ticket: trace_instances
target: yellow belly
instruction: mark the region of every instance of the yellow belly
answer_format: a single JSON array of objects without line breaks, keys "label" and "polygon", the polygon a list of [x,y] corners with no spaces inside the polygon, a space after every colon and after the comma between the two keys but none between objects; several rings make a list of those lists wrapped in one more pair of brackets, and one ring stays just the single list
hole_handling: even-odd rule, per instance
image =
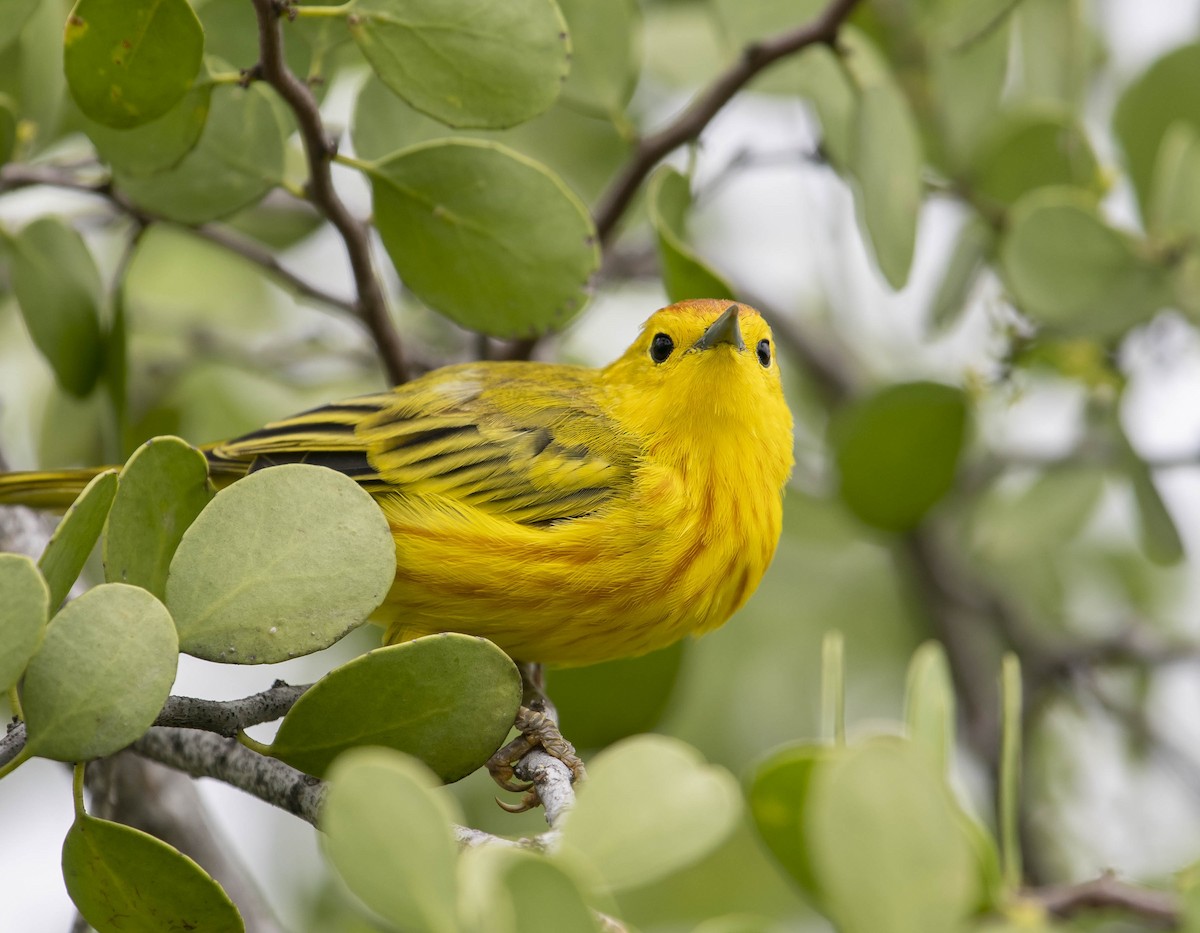
[{"label": "yellow belly", "polygon": [[730,508],[730,503],[697,508],[695,500],[680,497],[674,504],[658,498],[653,508],[618,508],[544,528],[524,526],[479,512],[454,501],[398,495],[379,497],[397,544],[397,578],[374,620],[388,627],[386,642],[393,643],[436,632],[454,631],[488,637],[516,659],[574,666],[645,653],[722,625],[755,589],[773,554],[779,533],[780,512],[777,494],[759,503],[763,508]]}]

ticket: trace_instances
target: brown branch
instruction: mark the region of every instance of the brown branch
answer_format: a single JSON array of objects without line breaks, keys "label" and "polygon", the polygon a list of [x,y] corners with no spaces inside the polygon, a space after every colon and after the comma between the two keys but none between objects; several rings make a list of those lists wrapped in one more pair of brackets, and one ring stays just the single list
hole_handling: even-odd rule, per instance
[{"label": "brown branch", "polygon": [[165,224],[225,249],[258,266],[270,277],[291,293],[311,299],[356,317],[361,317],[354,302],[319,288],[284,267],[270,250],[226,227],[214,224],[185,225],[137,206],[107,180],[90,181],[76,174],[54,166],[40,165],[7,164],[0,168],[0,193],[36,186],[47,186],[100,197],[140,226]]},{"label": "brown branch", "polygon": [[600,200],[594,215],[601,243],[607,243],[643,181],[658,162],[676,148],[698,137],[721,109],[753,78],[772,63],[812,45],[820,44],[833,45],[843,23],[857,4],[857,0],[834,0],[815,19],[797,28],[746,46],[737,61],[721,74],[672,122],[657,132],[640,140],[632,157]]},{"label": "brown branch", "polygon": [[1085,912],[1097,910],[1115,910],[1134,915],[1160,928],[1173,930],[1180,923],[1181,913],[1179,898],[1173,892],[1148,888],[1121,881],[1110,871],[1100,877],[1084,883],[1049,886],[1024,890],[1022,897],[1036,902],[1054,916],[1068,918]]},{"label": "brown branch", "polygon": [[309,165],[308,197],[341,235],[352,268],[357,294],[355,310],[372,335],[390,380],[397,384],[406,381],[407,375],[399,337],[390,318],[382,286],[373,267],[367,226],[352,215],[337,193],[332,179],[331,164],[336,145],[326,134],[317,102],[310,88],[291,71],[284,58],[281,18],[288,5],[280,0],[253,0],[258,21],[260,61],[250,74],[263,80],[281,96],[295,115]]}]

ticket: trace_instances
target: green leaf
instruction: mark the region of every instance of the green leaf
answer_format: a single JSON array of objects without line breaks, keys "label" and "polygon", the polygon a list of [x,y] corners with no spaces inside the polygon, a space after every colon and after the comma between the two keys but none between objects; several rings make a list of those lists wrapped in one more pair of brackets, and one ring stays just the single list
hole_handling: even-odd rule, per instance
[{"label": "green leaf", "polygon": [[559,8],[550,0],[509,0],[503,3],[482,3],[477,0],[357,0],[348,19],[351,34],[373,69],[390,89],[419,110],[448,125],[458,127],[500,128],[515,125],[548,109],[558,95],[569,70],[570,41]]},{"label": "green leaf", "polygon": [[48,624],[43,642],[27,669],[22,690],[30,753],[69,762],[111,755],[144,734],[160,712],[174,680],[178,657],[178,640],[170,614],[154,596],[139,587],[111,583],[98,585],[64,607]]},{"label": "green leaf", "polygon": [[245,929],[241,916],[220,885],[191,859],[163,841],[134,828],[80,814],[67,833],[62,850],[63,875],[69,895],[85,919],[99,933],[166,933],[207,930],[239,933]]},{"label": "green leaf", "polygon": [[17,115],[10,101],[6,95],[0,94],[0,167],[9,162],[12,158],[16,149],[17,139]]},{"label": "green leaf", "polygon": [[1131,237],[1105,224],[1089,194],[1073,188],[1037,189],[1024,197],[1012,208],[1009,227],[1000,245],[1000,269],[1018,307],[1036,321],[1068,334],[1112,338],[1145,321],[1169,300],[1167,271],[1143,256],[1144,249]]},{"label": "green leaf", "polygon": [[389,91],[378,78],[371,76],[364,83],[355,102],[351,131],[356,154],[365,159],[381,159],[399,150],[424,142],[449,136],[487,139],[503,144],[539,162],[557,174],[579,195],[589,201],[598,197],[619,167],[628,157],[631,146],[610,120],[591,117],[561,102],[536,118],[509,129],[464,131],[454,131],[414,109]]},{"label": "green leaf", "polygon": [[169,567],[165,600],[177,622],[182,650],[199,658],[230,663],[271,663],[317,651],[329,646],[362,622],[384,599],[395,575],[395,546],[386,519],[374,500],[351,479],[333,470],[305,464],[288,464],[254,472],[220,492],[184,533]]},{"label": "green leaf", "polygon": [[778,751],[756,768],[747,796],[751,814],[761,837],[775,858],[788,872],[808,899],[818,907],[822,901],[822,894],[813,866],[807,835],[806,815],[814,776],[818,768],[840,754],[841,750],[831,746],[803,745]]},{"label": "green leaf", "polygon": [[1082,126],[1071,115],[1027,110],[1009,113],[1000,121],[993,123],[987,136],[973,156],[969,170],[972,189],[978,194],[1006,206],[1012,205],[1023,195],[1037,188],[1054,185],[1074,186],[1101,195],[1103,182],[1098,163]]},{"label": "green leaf", "polygon": [[1152,179],[1152,193],[1146,212],[1146,222],[1150,231],[1163,238],[1175,239],[1190,247],[1200,240],[1200,128],[1183,121],[1178,121],[1170,126],[1162,139]]},{"label": "green leaf", "polygon": [[185,95],[200,67],[205,39],[199,21],[186,0],[77,0],[67,21],[64,37],[64,64],[67,83],[83,114],[102,124],[122,128],[141,125],[167,112]]},{"label": "green leaf", "polygon": [[56,1],[38,3],[20,31],[19,37],[0,53],[0,92],[15,102],[20,124],[23,154],[30,155],[44,149],[57,138],[60,132],[66,95],[65,78],[63,74],[63,39],[64,6]]},{"label": "green leaf", "polygon": [[[851,143],[858,105],[858,90],[847,73],[838,54],[823,44],[817,44],[802,51],[795,59],[798,77],[797,86],[800,94],[815,112],[822,130],[821,148],[835,167],[843,171],[850,163]],[[843,34],[848,35],[853,31],[847,28]]]},{"label": "green leaf", "polygon": [[532,336],[566,323],[583,305],[588,278],[597,269],[599,257],[595,229],[587,210],[563,182],[542,166],[502,146],[482,141],[445,140],[414,146],[370,167],[376,227],[404,284],[425,303],[466,327],[497,336]]},{"label": "green leaf", "polygon": [[1091,518],[1104,492],[1105,483],[1104,472],[1097,467],[1080,465],[1047,470],[1017,496],[991,491],[981,503],[972,519],[971,536],[983,559],[992,563],[1002,563],[1034,555],[1040,562],[1046,555],[1062,551],[1063,546],[1077,536]]},{"label": "green leaf", "polygon": [[869,84],[862,91],[851,134],[849,170],[856,181],[856,203],[861,224],[870,242],[877,266],[893,288],[900,289],[907,280],[912,261],[922,194],[921,172],[924,162],[919,134],[907,101],[898,88],[889,81]]},{"label": "green leaf", "polygon": [[40,0],[0,0],[0,49],[4,49],[17,39],[21,31],[38,5]]},{"label": "green leaf", "polygon": [[618,890],[649,884],[699,859],[715,849],[735,827],[741,813],[741,796],[734,778],[721,767],[704,764],[697,750],[676,739],[657,735],[643,735],[626,739],[599,753],[588,765],[588,780],[579,790],[578,799],[563,829],[562,841],[564,852],[580,854],[596,868],[611,889]]},{"label": "green leaf", "polygon": [[25,555],[0,553],[0,591],[3,595],[0,605],[0,692],[6,691],[17,683],[42,641],[49,614],[49,589],[33,561]]},{"label": "green leaf", "polygon": [[477,769],[505,742],[521,700],[521,679],[514,664],[503,651],[484,639],[448,632],[419,638],[405,643],[373,650],[330,672],[305,693],[287,713],[270,748],[270,754],[310,774],[322,776],[336,756],[356,746],[373,745],[405,752],[419,758],[445,782],[456,781]]},{"label": "green leaf", "polygon": [[1014,76],[1012,96],[1022,101],[1057,105],[1071,112],[1080,113],[1087,88],[1092,65],[1100,56],[1084,14],[1085,5],[1075,0],[1021,0],[1013,14],[1020,51],[1020,68]]},{"label": "green leaf", "polygon": [[940,5],[928,27],[935,35],[925,53],[928,58],[929,110],[926,119],[935,124],[938,148],[945,154],[946,160],[956,170],[963,164],[981,136],[994,125],[1008,78],[1012,29],[1008,13],[1018,0],[973,0],[973,2]]},{"label": "green leaf", "polygon": [[141,208],[185,224],[198,224],[220,218],[256,202],[284,178],[285,130],[267,89],[258,83],[245,88],[223,84],[212,89],[209,113],[197,143],[171,168],[148,175],[130,174],[117,165],[117,186]]},{"label": "green leaf", "polygon": [[908,736],[916,747],[926,750],[941,774],[949,774],[955,748],[955,694],[945,653],[939,642],[929,641],[921,645],[914,654],[909,664],[905,695],[905,718]]},{"label": "green leaf", "polygon": [[670,302],[696,298],[732,298],[734,294],[731,286],[704,263],[687,244],[685,234],[686,218],[692,202],[687,179],[673,167],[663,165],[653,174],[648,185],[648,202],[651,222],[656,232],[664,286]]},{"label": "green leaf", "polygon": [[978,276],[995,247],[996,236],[991,227],[976,213],[967,218],[958,232],[955,245],[936,293],[933,299],[929,317],[933,330],[938,333],[946,331],[956,323],[967,306],[971,291]]},{"label": "green leaf", "polygon": [[1137,453],[1117,419],[1112,418],[1111,428],[1115,433],[1121,457],[1121,463],[1132,487],[1137,505],[1140,535],[1144,552],[1153,562],[1163,565],[1175,565],[1185,557],[1184,545],[1176,523],[1161,496],[1150,467]]},{"label": "green leaf", "polygon": [[56,217],[44,216],[26,225],[15,237],[11,261],[12,284],[31,338],[53,369],[59,385],[74,396],[82,398],[91,392],[103,368],[103,357],[99,317],[101,286],[99,273],[85,242],[72,227]]},{"label": "green leaf", "polygon": [[179,102],[159,117],[133,128],[117,129],[85,119],[84,130],[95,145],[101,158],[126,177],[151,175],[171,169],[198,143],[208,117],[213,90],[212,82],[203,81],[192,87]]},{"label": "green leaf", "polygon": [[143,587],[161,599],[165,594],[168,568],[182,535],[212,498],[205,456],[182,440],[172,437],[156,437],[140,447],[119,473],[117,490],[108,519],[103,550],[106,581],[131,583]]},{"label": "green leaf", "polygon": [[464,852],[460,863],[462,913],[466,928],[494,933],[525,933],[529,931],[553,931],[557,933],[599,933],[599,921],[586,902],[581,883],[568,869],[563,860],[552,860],[542,855],[522,849],[483,845],[471,848]]},{"label": "green leaf", "polygon": [[117,488],[117,470],[103,471],[91,480],[65,514],[52,536],[38,562],[39,568],[49,587],[51,609],[57,609],[67,597],[102,531]]},{"label": "green leaf", "polygon": [[1116,107],[1113,120],[1113,128],[1124,152],[1126,164],[1144,213],[1148,212],[1152,190],[1154,169],[1159,157],[1159,149],[1170,127],[1178,121],[1200,130],[1200,44],[1188,44],[1159,58],[1125,90]]},{"label": "green leaf", "polygon": [[590,666],[552,670],[548,675],[549,691],[560,714],[560,721],[577,748],[601,748],[628,736],[653,730],[663,717],[673,696],[688,642],[680,641],[667,648],[634,658],[624,658]]},{"label": "green leaf", "polygon": [[816,771],[805,818],[815,874],[823,897],[823,909],[843,933],[959,933],[979,899],[979,876],[973,848],[961,824],[960,812],[927,756],[907,742],[885,736],[853,746]]},{"label": "green leaf", "polygon": [[609,0],[603,4],[589,0],[558,0],[558,5],[569,29],[571,39],[570,72],[561,92],[563,102],[587,112],[605,116],[621,113],[632,95],[640,68],[640,39],[641,17],[639,5],[633,0]]},{"label": "green leaf", "polygon": [[328,793],[320,815],[327,857],[349,888],[373,911],[400,928],[441,933],[456,933],[459,929],[455,914],[457,847],[451,824],[460,820],[455,802],[423,765],[397,752],[375,748],[350,750],[330,770]]},{"label": "green leaf", "polygon": [[898,531],[913,527],[952,487],[967,429],[967,401],[960,390],[930,381],[891,385],[837,413],[830,430],[840,481],[840,495],[851,511],[868,524],[887,530]]}]

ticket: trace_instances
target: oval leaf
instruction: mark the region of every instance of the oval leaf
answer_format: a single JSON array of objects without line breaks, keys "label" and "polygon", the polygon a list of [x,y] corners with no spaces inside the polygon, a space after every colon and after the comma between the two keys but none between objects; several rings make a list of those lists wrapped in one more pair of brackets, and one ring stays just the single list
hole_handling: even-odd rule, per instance
[{"label": "oval leaf", "polygon": [[676,739],[657,735],[642,735],[621,741],[597,755],[588,765],[588,780],[579,790],[578,799],[564,826],[562,839],[564,850],[580,854],[592,863],[613,890],[645,885],[688,865],[714,850],[735,827],[741,812],[741,796],[735,779],[722,767],[704,764],[697,750]]},{"label": "oval leaf", "polygon": [[208,480],[207,460],[203,454],[177,437],[157,437],[148,441],[134,453],[119,474],[117,490],[108,518],[103,549],[106,582],[130,583],[144,588],[160,598],[164,597],[169,564],[183,534],[213,496]]},{"label": "oval leaf", "polygon": [[395,546],[381,509],[353,480],[330,469],[303,464],[289,464],[254,472],[220,492],[184,533],[169,567],[165,598],[179,629],[181,649],[200,658],[229,663],[271,663],[324,649],[358,625],[383,601],[395,575]]},{"label": "oval leaf", "polygon": [[197,144],[208,118],[213,88],[210,82],[205,81],[191,88],[181,101],[159,117],[135,128],[115,129],[90,121],[85,122],[84,129],[95,145],[101,158],[127,177],[150,175],[173,168]]},{"label": "oval leaf", "polygon": [[1124,151],[1127,166],[1144,213],[1148,213],[1155,166],[1163,139],[1172,124],[1181,122],[1200,130],[1200,43],[1181,47],[1159,58],[1135,81],[1125,90],[1115,110],[1113,124],[1118,139]]},{"label": "oval leaf", "polygon": [[241,916],[220,885],[191,859],[163,841],[132,827],[82,815],[74,822],[64,841],[62,853],[63,876],[69,895],[84,918],[99,933],[150,933],[154,931],[216,930],[239,933],[245,929]]},{"label": "oval leaf", "polygon": [[779,751],[756,769],[748,794],[748,801],[755,825],[768,848],[813,904],[819,906],[823,900],[812,862],[805,819],[815,772],[824,763],[832,760],[840,751],[832,746],[805,745]]},{"label": "oval leaf", "polygon": [[990,226],[976,213],[967,218],[958,232],[954,250],[947,264],[933,301],[930,313],[930,322],[935,332],[943,332],[955,324],[968,306],[971,290],[977,278],[995,247],[996,235]]},{"label": "oval leaf", "polygon": [[844,933],[958,933],[979,901],[979,874],[973,846],[965,831],[959,811],[927,757],[903,740],[880,738],[847,749],[816,772],[806,817],[813,867],[823,898],[822,908]]},{"label": "oval leaf", "polygon": [[1102,194],[1103,182],[1098,163],[1083,128],[1076,120],[1064,114],[1035,111],[1009,113],[991,128],[986,139],[972,158],[970,168],[971,186],[974,192],[1003,205],[1011,205],[1023,195],[1037,188],[1054,185],[1070,185],[1098,194]]},{"label": "oval leaf", "polygon": [[134,174],[116,165],[117,185],[141,208],[182,223],[197,224],[221,218],[260,200],[284,176],[285,130],[267,89],[257,83],[247,88],[225,85],[213,88],[206,122],[196,145],[169,169],[148,175]]},{"label": "oval leaf", "polygon": [[648,188],[648,199],[651,222],[656,232],[664,286],[670,301],[675,302],[699,297],[720,298],[733,298],[733,288],[705,264],[687,244],[684,232],[688,212],[692,201],[687,179],[671,166],[663,166],[656,171],[650,180]]},{"label": "oval leaf", "polygon": [[186,0],[78,0],[69,15],[64,36],[64,69],[70,91],[84,114],[106,126],[131,127],[143,124],[167,112],[185,95],[201,65],[204,37],[199,21]]},{"label": "oval leaf", "polygon": [[641,16],[638,4],[632,0],[611,0],[598,4],[590,0],[558,0],[558,4],[569,28],[571,39],[570,73],[562,90],[562,102],[586,112],[607,116],[621,113],[632,95],[640,66],[640,39]]},{"label": "oval leaf", "polygon": [[50,590],[50,607],[56,610],[67,596],[79,575],[103,528],[117,489],[117,470],[111,469],[98,474],[88,484],[70,507],[57,527],[38,562],[39,569],[45,578]]},{"label": "oval leaf", "polygon": [[368,907],[401,929],[454,933],[459,930],[455,915],[457,847],[451,824],[460,819],[454,802],[424,765],[397,752],[378,748],[351,750],[334,765],[329,774],[329,790],[320,815],[327,856],[346,884]]},{"label": "oval leaf", "polygon": [[370,652],[330,672],[304,694],[284,717],[269,753],[310,774],[322,776],[335,757],[350,748],[367,745],[382,746],[417,756],[445,782],[456,781],[477,769],[500,747],[512,726],[521,699],[522,687],[516,667],[506,654],[490,642],[477,637],[449,633],[428,636]]},{"label": "oval leaf", "polygon": [[47,622],[49,609],[49,589],[33,561],[25,555],[0,553],[0,618],[0,692],[6,691],[17,683],[41,643]]},{"label": "oval leaf", "polygon": [[1012,210],[1010,224],[1000,248],[1001,272],[1020,309],[1037,321],[1069,334],[1111,338],[1146,320],[1169,300],[1166,270],[1144,258],[1136,243],[1127,235],[1105,224],[1089,195],[1073,188],[1038,189],[1020,200]]},{"label": "oval leaf", "polygon": [[27,224],[14,239],[11,260],[12,285],[32,340],[52,367],[59,385],[73,396],[84,397],[91,392],[103,368],[103,359],[99,315],[101,283],[96,265],[82,238],[72,227],[55,217],[46,216]]},{"label": "oval leaf", "polygon": [[539,930],[552,930],[556,933],[597,933],[601,929],[597,917],[588,906],[580,883],[568,870],[562,859],[553,861],[542,855],[523,849],[484,845],[472,848],[463,853],[460,863],[461,898],[468,921],[467,928],[495,933],[522,933]]},{"label": "oval leaf", "polygon": [[871,244],[877,265],[891,286],[897,290],[906,283],[912,262],[922,193],[921,171],[924,163],[919,134],[907,101],[899,89],[889,82],[870,83],[862,92],[852,127],[849,169],[856,181],[856,203],[861,223]]},{"label": "oval leaf", "polygon": [[69,603],[50,621],[42,644],[26,670],[23,691],[30,754],[67,761],[85,760],[112,754],[139,738],[155,720],[169,694],[178,662],[178,642],[173,621],[161,602],[141,588],[120,584],[101,584]]},{"label": "oval leaf", "polygon": [[464,140],[443,140],[415,146],[370,167],[376,225],[402,281],[425,303],[468,328],[497,336],[532,336],[565,323],[583,305],[585,287],[599,260],[595,229],[585,207],[561,181],[542,166],[499,144]]},{"label": "oval leaf", "polygon": [[18,37],[26,23],[39,4],[39,0],[0,0],[0,50],[4,49]]},{"label": "oval leaf", "polygon": [[548,109],[557,97],[568,72],[570,44],[562,16],[553,0],[507,0],[503,3],[480,3],[476,0],[357,0],[349,20],[350,32],[377,75],[394,92],[417,109],[452,127],[502,128],[520,123]]},{"label": "oval leaf", "polygon": [[945,653],[938,641],[929,641],[920,646],[913,656],[908,669],[905,697],[905,718],[908,734],[916,746],[926,749],[941,773],[948,775],[955,747],[955,694]]},{"label": "oval leaf", "polygon": [[967,419],[966,399],[961,391],[938,383],[916,382],[890,386],[838,413],[831,425],[831,437],[840,478],[840,495],[848,507],[866,523],[887,530],[898,531],[912,527],[951,489],[965,438]]}]

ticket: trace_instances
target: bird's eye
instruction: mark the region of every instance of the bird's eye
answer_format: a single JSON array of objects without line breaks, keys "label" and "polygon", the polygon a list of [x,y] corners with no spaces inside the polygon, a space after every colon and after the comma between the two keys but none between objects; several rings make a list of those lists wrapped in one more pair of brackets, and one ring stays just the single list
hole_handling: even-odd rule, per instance
[{"label": "bird's eye", "polygon": [[653,337],[650,347],[650,354],[653,361],[657,364],[665,362],[672,352],[674,348],[674,343],[670,336],[663,333],[658,333]]},{"label": "bird's eye", "polygon": [[758,342],[756,350],[758,360],[763,367],[769,367],[771,360],[771,346],[769,340],[763,339]]}]

